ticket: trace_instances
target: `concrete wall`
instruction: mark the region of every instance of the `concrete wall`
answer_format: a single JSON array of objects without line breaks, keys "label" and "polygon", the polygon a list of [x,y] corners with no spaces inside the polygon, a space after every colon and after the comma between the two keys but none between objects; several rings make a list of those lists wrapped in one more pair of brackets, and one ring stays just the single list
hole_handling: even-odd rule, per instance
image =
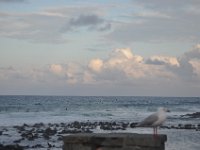
[{"label": "concrete wall", "polygon": [[82,134],[75,134],[64,137],[64,141],[63,150],[164,150],[165,148],[165,143],[167,140],[167,136],[165,135],[158,135],[158,137],[153,137],[153,135],[149,134],[142,134],[122,133],[100,133],[94,134],[96,133],[90,133],[88,134],[84,133]]}]

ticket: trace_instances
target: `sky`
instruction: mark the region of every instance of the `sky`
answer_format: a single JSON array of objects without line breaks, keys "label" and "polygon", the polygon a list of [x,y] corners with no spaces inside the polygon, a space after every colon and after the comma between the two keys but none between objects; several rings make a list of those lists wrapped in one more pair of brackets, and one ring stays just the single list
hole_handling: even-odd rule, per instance
[{"label": "sky", "polygon": [[81,96],[200,96],[200,9],[200,0],[194,0],[107,0],[0,0],[0,95],[58,95]]}]

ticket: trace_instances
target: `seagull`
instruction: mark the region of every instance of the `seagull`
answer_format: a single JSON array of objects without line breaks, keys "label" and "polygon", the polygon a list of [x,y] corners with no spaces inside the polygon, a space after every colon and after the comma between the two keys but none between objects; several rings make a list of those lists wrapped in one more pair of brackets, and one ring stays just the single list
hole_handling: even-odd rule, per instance
[{"label": "seagull", "polygon": [[167,108],[161,107],[157,109],[159,110],[158,111],[152,114],[146,118],[141,122],[136,125],[138,127],[153,127],[153,135],[156,136],[157,136],[157,127],[163,124],[165,121],[167,117],[166,112],[170,112]]}]

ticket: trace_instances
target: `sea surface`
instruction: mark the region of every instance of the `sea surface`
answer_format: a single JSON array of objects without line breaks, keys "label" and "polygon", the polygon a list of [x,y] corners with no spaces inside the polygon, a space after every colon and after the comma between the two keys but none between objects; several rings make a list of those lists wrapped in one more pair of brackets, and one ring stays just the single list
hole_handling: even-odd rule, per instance
[{"label": "sea surface", "polygon": [[[166,107],[171,111],[168,115],[165,125],[191,124],[197,126],[200,122],[200,118],[183,117],[183,115],[198,112],[200,112],[200,97],[144,97],[124,96],[120,97],[110,96],[107,97],[103,96],[0,96],[0,128],[10,127],[17,125],[28,124],[41,123],[41,122],[46,124],[51,123],[66,123],[74,121],[113,121],[134,122],[138,122],[140,121],[150,114],[156,111],[160,107]],[[166,150],[185,150],[190,149],[199,150],[200,148],[199,139],[200,141],[200,131],[190,130],[163,129],[158,132],[168,135],[168,141],[166,144]],[[152,129],[147,128],[137,129],[130,129],[122,132],[152,133]],[[97,130],[94,132],[102,132]],[[0,141],[2,140],[0,135]]]}]

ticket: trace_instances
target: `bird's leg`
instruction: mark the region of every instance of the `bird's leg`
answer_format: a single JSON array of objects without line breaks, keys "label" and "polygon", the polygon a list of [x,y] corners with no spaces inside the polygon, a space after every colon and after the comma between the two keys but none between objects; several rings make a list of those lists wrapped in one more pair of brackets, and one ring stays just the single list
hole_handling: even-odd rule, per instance
[{"label": "bird's leg", "polygon": [[155,127],[155,133],[157,137],[157,127]]},{"label": "bird's leg", "polygon": [[153,135],[154,139],[157,139],[157,127],[153,127],[153,131],[154,131]]},{"label": "bird's leg", "polygon": [[155,138],[155,127],[153,127],[153,135]]}]

